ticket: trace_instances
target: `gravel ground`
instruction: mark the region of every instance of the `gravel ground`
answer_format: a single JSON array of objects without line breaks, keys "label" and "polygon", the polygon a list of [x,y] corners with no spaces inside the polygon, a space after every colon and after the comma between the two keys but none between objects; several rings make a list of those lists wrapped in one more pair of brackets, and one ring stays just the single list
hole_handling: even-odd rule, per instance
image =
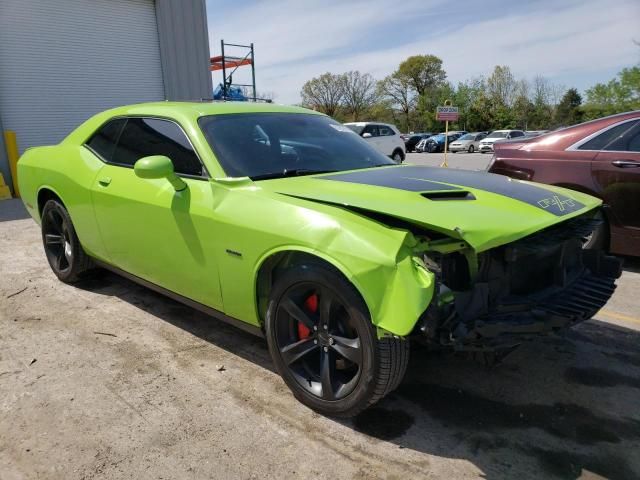
[{"label": "gravel ground", "polygon": [[274,371],[265,342],[107,272],[74,288],[57,281],[45,261],[38,228],[15,200],[0,203],[0,479],[313,478],[357,479],[456,478],[616,478],[640,478],[640,300],[640,262],[631,261],[610,304],[597,317],[559,338],[547,338],[522,346],[500,364],[490,368],[467,358],[413,349],[409,372],[398,391],[354,420],[338,421],[317,415],[297,402]]}]

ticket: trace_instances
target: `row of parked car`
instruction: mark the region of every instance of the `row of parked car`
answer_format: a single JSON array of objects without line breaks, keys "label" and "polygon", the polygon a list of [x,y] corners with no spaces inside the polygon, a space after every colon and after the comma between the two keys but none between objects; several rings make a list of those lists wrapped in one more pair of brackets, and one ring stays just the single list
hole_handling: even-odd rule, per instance
[{"label": "row of parked car", "polygon": [[494,143],[514,139],[532,138],[546,133],[546,130],[534,131],[527,131],[512,129],[476,132],[458,131],[451,131],[446,135],[442,133],[435,134],[430,132],[402,134],[394,125],[374,122],[353,122],[344,124],[372,145],[382,153],[392,158],[399,163],[403,162],[407,152],[426,152],[430,153],[443,152],[445,148],[445,136],[448,151],[453,152],[485,153],[492,152]]},{"label": "row of parked car", "polygon": [[[541,135],[548,131],[528,131],[507,129],[505,130],[486,131],[478,132],[456,131],[448,132],[447,139],[447,143],[448,151],[455,153],[458,152],[466,152],[470,153],[479,152],[483,153],[492,152],[494,143],[506,140],[521,138],[530,138]],[[434,134],[429,132],[418,133],[402,135],[407,152],[426,152],[430,153],[443,152],[445,147],[445,133]]]}]

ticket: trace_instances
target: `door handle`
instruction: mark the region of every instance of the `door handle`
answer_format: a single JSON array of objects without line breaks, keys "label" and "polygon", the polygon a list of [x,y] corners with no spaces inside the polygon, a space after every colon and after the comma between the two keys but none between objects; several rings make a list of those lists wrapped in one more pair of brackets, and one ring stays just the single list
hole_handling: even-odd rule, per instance
[{"label": "door handle", "polygon": [[639,168],[640,166],[640,162],[639,162],[632,160],[616,160],[611,163],[616,167],[621,168]]},{"label": "door handle", "polygon": [[112,179],[110,178],[112,177],[104,177],[100,179],[99,178],[98,182],[100,185],[105,187],[109,185],[110,185]]}]

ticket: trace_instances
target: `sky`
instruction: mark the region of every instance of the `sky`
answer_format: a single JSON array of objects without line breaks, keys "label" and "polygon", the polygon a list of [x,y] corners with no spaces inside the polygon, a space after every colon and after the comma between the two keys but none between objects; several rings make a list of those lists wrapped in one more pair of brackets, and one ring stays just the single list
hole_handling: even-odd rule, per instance
[{"label": "sky", "polygon": [[[640,48],[633,40],[640,41],[640,0],[459,0],[455,2],[440,0],[325,0],[321,1],[301,0],[206,0],[211,55],[220,55],[220,41],[242,44],[254,43],[257,91],[272,93],[276,102],[287,104],[300,102],[300,89],[305,81],[326,72],[339,73],[357,69],[380,79],[394,71],[400,62],[412,55],[433,54],[441,58],[449,81],[454,83],[482,75],[488,76],[496,64],[509,66],[516,77],[529,79],[542,74],[554,83],[577,88],[581,92],[598,82],[607,82],[622,68],[640,63]],[[242,67],[234,76],[234,83],[250,83],[250,67]],[[214,86],[222,81],[222,72],[213,72]],[[240,53],[232,50],[226,53],[231,55]]]}]

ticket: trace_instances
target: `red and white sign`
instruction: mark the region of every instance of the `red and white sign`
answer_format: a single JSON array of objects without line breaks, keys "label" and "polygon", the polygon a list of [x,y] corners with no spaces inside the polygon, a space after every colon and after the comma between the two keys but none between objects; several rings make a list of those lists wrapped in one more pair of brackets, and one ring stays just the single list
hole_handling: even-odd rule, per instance
[{"label": "red and white sign", "polygon": [[436,113],[436,120],[443,121],[457,121],[459,117],[459,112],[458,107],[450,106],[438,106]]}]

